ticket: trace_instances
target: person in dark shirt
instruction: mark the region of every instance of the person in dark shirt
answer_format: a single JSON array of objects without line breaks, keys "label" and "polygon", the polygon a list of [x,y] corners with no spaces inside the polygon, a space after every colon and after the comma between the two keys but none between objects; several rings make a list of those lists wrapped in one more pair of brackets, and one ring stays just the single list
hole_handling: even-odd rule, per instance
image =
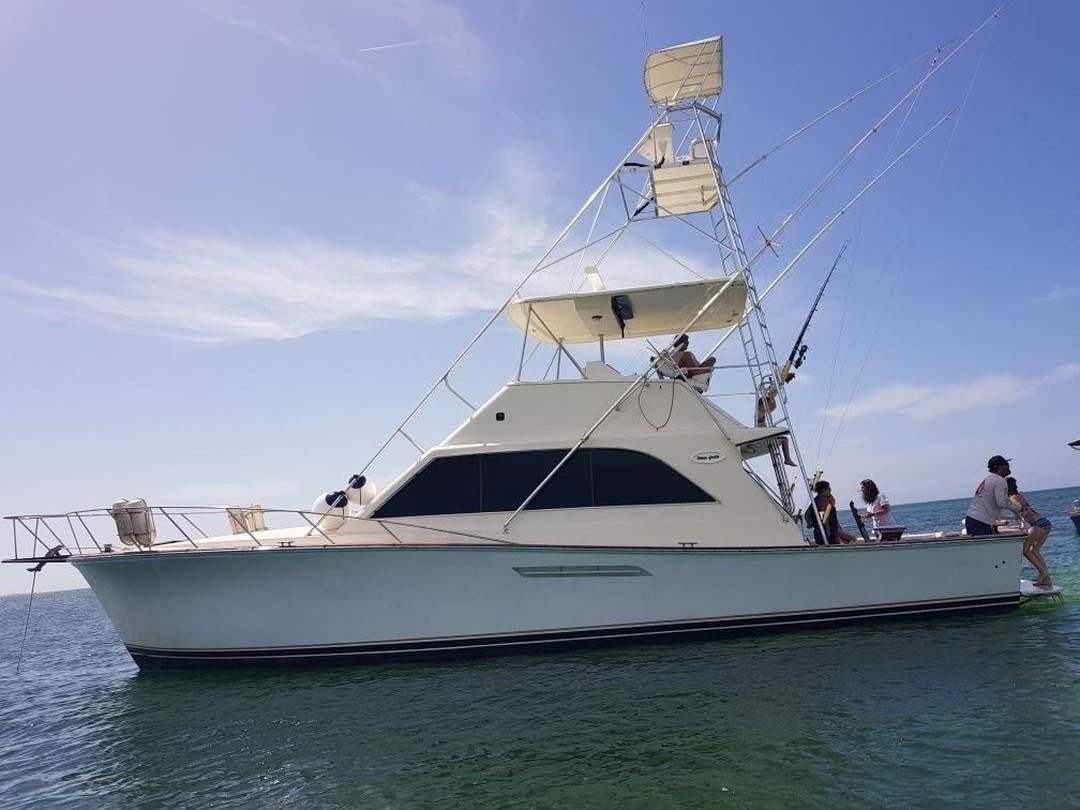
[{"label": "person in dark shirt", "polygon": [[815,494],[813,507],[818,511],[827,536],[823,538],[817,521],[810,515],[808,519],[813,530],[816,543],[820,545],[825,544],[851,543],[855,541],[855,537],[841,528],[838,519],[835,502],[829,482],[822,480],[816,483],[814,487]]}]

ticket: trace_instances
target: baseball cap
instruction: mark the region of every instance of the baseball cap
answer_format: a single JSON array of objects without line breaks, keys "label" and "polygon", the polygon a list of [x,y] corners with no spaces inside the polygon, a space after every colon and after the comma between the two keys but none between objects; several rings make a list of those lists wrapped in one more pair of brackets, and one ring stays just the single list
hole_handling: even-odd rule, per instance
[{"label": "baseball cap", "polygon": [[987,464],[988,470],[993,470],[994,468],[1007,463],[1013,459],[1003,457],[1002,455],[994,455],[989,459]]}]

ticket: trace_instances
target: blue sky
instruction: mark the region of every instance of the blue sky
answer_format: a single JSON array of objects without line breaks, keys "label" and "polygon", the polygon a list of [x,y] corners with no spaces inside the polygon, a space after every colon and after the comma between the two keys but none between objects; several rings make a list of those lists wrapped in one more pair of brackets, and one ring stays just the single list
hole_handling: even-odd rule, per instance
[{"label": "blue sky", "polygon": [[[0,346],[5,395],[0,430],[0,511],[6,514],[94,507],[137,494],[158,503],[248,503],[301,508],[361,466],[643,129],[650,117],[640,83],[644,50],[716,34],[726,37],[721,160],[731,173],[844,96],[937,44],[964,35],[994,10],[987,2],[762,2],[635,2],[324,2],[37,3],[0,0],[0,178]],[[1006,453],[1025,489],[1077,484],[1080,460],[1064,443],[1080,436],[1078,232],[1074,37],[1080,6],[1063,1],[1014,4],[934,78],[906,117],[897,116],[783,242],[785,259],[882,164],[952,106],[963,110],[912,155],[807,258],[769,303],[774,335],[786,350],[841,240],[854,240],[810,332],[810,358],[790,397],[804,452],[845,493],[869,475],[896,501],[957,497],[971,491],[989,454]],[[923,62],[852,105],[733,188],[744,235],[771,228],[926,68]],[[483,367],[462,373],[468,393],[482,397],[513,371]],[[448,408],[429,426],[431,442],[463,415]],[[501,324],[494,334],[512,349],[485,356],[516,357],[515,334]],[[0,573],[0,591],[26,587],[9,569]],[[641,353],[614,354],[632,371]],[[782,264],[759,269],[766,282]]]}]

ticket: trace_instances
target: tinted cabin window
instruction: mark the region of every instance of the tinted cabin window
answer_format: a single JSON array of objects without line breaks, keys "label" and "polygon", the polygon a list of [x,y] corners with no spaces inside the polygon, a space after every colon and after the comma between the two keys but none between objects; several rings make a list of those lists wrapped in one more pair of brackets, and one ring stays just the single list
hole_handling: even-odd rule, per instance
[{"label": "tinted cabin window", "polygon": [[481,498],[480,456],[474,455],[437,457],[411,479],[376,513],[376,517],[384,518],[425,515],[470,513],[482,511]]},{"label": "tinted cabin window", "polygon": [[[375,513],[376,518],[483,512],[513,512],[567,453],[567,449],[443,457],[435,459],[412,479]],[[576,452],[527,506],[528,510],[541,509],[710,502],[713,498],[667,464],[647,454],[631,450],[587,448]]]},{"label": "tinted cabin window", "polygon": [[617,449],[592,449],[591,453],[594,506],[614,506],[708,502],[714,499],[696,485],[662,461],[644,453]]},{"label": "tinted cabin window", "polygon": [[[516,510],[553,469],[566,454],[567,449],[490,454],[482,457],[483,507],[484,512]],[[589,459],[587,453],[580,451],[572,456],[528,505],[527,509],[571,508],[592,506],[592,500]]]}]

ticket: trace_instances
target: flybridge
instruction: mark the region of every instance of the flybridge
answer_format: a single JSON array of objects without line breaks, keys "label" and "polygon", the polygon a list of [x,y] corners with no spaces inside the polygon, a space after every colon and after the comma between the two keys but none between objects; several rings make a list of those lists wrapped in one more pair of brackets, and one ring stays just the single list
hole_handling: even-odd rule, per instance
[{"label": "flybridge", "polygon": [[544,343],[580,344],[604,339],[635,338],[675,334],[687,324],[687,312],[715,295],[719,295],[715,304],[688,331],[711,330],[737,325],[745,314],[747,291],[745,280],[735,279],[731,284],[718,280],[694,281],[656,286],[594,291],[567,295],[521,299],[507,306],[507,314],[511,321],[531,338]]}]

